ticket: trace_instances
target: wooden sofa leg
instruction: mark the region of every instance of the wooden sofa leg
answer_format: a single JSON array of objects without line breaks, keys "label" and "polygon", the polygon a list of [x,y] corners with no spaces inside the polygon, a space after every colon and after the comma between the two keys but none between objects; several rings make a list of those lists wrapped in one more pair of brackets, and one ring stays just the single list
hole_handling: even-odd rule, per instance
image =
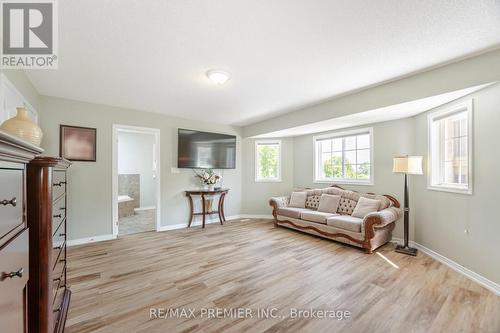
[{"label": "wooden sofa leg", "polygon": [[365,253],[368,254],[373,254],[373,250],[370,248],[365,248]]}]

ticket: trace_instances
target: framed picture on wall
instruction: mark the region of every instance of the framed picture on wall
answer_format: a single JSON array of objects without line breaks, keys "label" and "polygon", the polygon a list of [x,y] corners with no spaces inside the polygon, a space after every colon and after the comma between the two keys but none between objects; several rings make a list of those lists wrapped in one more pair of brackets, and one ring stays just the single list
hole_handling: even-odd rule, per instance
[{"label": "framed picture on wall", "polygon": [[66,125],[60,125],[60,156],[71,161],[81,161],[96,162],[96,136],[97,132],[96,128],[81,127]]}]

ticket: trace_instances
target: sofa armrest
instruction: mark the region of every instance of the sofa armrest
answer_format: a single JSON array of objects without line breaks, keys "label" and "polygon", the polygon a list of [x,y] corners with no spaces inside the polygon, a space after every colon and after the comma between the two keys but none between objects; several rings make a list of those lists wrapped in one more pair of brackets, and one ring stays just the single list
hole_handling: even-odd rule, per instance
[{"label": "sofa armrest", "polygon": [[375,229],[386,227],[388,225],[397,221],[401,216],[401,209],[391,206],[391,207],[384,209],[380,211],[371,213],[365,216],[363,220],[362,227],[362,232],[369,236],[368,238],[373,237]]},{"label": "sofa armrest", "polygon": [[273,206],[273,211],[272,213],[275,218],[276,218],[277,209],[282,207],[286,207],[288,206],[290,197],[288,196],[283,196],[279,197],[272,197],[269,199],[269,203],[272,208]]}]

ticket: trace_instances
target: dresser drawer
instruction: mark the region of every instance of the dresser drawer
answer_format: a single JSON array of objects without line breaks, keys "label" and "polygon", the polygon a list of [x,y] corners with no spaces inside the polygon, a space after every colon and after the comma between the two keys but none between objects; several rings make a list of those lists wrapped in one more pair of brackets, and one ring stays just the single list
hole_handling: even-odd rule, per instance
[{"label": "dresser drawer", "polygon": [[53,181],[52,192],[53,190],[52,197],[54,202],[59,199],[60,199],[62,195],[66,192],[66,172],[64,171],[55,170],[54,169],[52,179],[53,177]]},{"label": "dresser drawer", "polygon": [[60,223],[57,229],[53,229],[53,239],[52,237],[53,244],[53,248],[55,248],[63,244],[66,239],[66,222],[65,224],[64,221]]},{"label": "dresser drawer", "polygon": [[23,178],[24,174],[24,170],[20,169],[0,169],[0,246],[8,239],[7,235],[17,229],[22,230],[24,222],[23,220],[24,188],[24,183]]},{"label": "dresser drawer", "polygon": [[62,220],[66,215],[66,201],[64,196],[60,197],[59,196],[59,200],[55,201],[53,205],[52,210],[53,218],[56,219]]},{"label": "dresser drawer", "polygon": [[59,283],[60,282],[64,282],[64,278],[63,274],[66,267],[66,262],[64,261],[59,260],[56,264],[54,268],[52,273],[53,285],[56,288]]},{"label": "dresser drawer", "polygon": [[57,305],[55,304],[56,302],[57,294],[61,292],[65,287],[66,286],[65,275],[66,268],[65,263],[58,263],[53,273],[53,286],[52,290],[53,300],[53,305]]},{"label": "dresser drawer", "polygon": [[26,294],[25,293],[25,287],[28,280],[29,272],[29,238],[28,231],[26,230],[6,244],[0,252],[0,316],[1,330],[7,332],[24,332],[25,321],[26,315],[24,307]]},{"label": "dresser drawer", "polygon": [[66,214],[65,210],[58,210],[54,209],[52,213],[52,235],[55,235],[58,229],[63,222],[65,218]]},{"label": "dresser drawer", "polygon": [[64,243],[53,248],[52,253],[52,261],[51,259],[52,266],[49,267],[52,269],[54,269],[59,262],[65,262],[65,248],[66,244]]}]

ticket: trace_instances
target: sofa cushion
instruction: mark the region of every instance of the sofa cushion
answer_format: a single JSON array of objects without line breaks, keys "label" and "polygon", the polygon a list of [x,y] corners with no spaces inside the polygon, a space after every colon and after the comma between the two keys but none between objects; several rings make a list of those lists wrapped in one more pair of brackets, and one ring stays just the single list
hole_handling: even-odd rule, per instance
[{"label": "sofa cushion", "polygon": [[305,205],[307,197],[307,193],[305,192],[292,192],[290,199],[289,206],[290,207],[301,208],[305,208]]},{"label": "sofa cushion", "polygon": [[350,199],[342,197],[339,203],[338,209],[337,213],[342,214],[351,215],[357,203],[357,201]]},{"label": "sofa cushion", "polygon": [[381,204],[380,200],[369,199],[364,197],[360,197],[357,204],[352,213],[353,218],[354,217],[363,218],[370,213],[375,212],[379,210]]},{"label": "sofa cushion", "polygon": [[338,211],[337,210],[341,197],[340,195],[339,195],[322,194],[320,199],[318,209],[316,209],[320,212],[324,212],[334,214]]},{"label": "sofa cushion", "polygon": [[[360,197],[363,197],[371,199],[380,200],[381,202],[380,210],[384,209],[391,206],[391,201],[386,197],[382,195],[374,194],[364,194],[352,191],[346,190],[341,189],[336,187],[326,187],[328,188],[314,189],[306,189],[307,195],[308,197],[313,196],[320,196],[325,193],[328,194],[341,195],[342,199],[340,205],[343,205],[342,210],[340,206],[338,211],[343,214],[347,214],[351,215],[353,209]],[[355,203],[350,211],[348,206],[351,203]]]},{"label": "sofa cushion", "polygon": [[300,217],[303,221],[304,220],[317,223],[326,224],[327,219],[331,217],[334,217],[336,214],[314,211],[302,211]]},{"label": "sofa cushion", "polygon": [[301,212],[305,211],[309,211],[310,210],[305,208],[287,207],[280,207],[282,208],[278,208],[277,213],[279,215],[288,217],[295,218],[299,219],[300,217]]},{"label": "sofa cushion", "polygon": [[317,210],[317,207],[318,208],[321,196],[319,195],[308,195],[307,198],[305,205],[306,208]]},{"label": "sofa cushion", "polygon": [[355,232],[361,232],[361,225],[363,221],[363,219],[347,215],[339,215],[328,218],[326,222],[327,224],[328,225],[347,230]]}]

